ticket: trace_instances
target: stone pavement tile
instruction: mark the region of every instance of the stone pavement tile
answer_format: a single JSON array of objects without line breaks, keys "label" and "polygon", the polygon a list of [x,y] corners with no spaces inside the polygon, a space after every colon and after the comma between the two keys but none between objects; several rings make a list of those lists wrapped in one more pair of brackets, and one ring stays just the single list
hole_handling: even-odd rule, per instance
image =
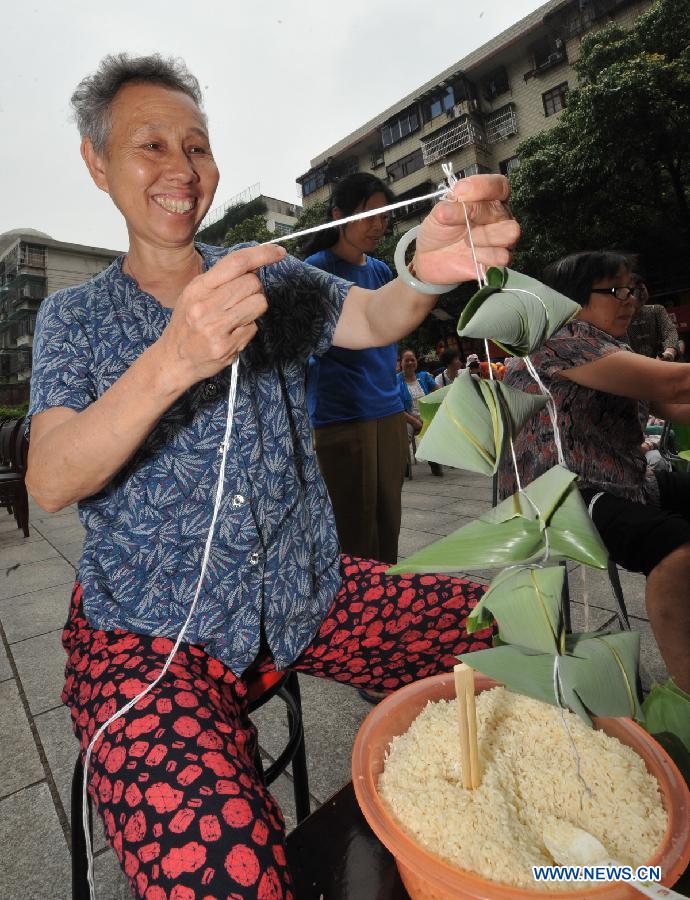
[{"label": "stone pavement tile", "polygon": [[96,895],[99,900],[131,900],[132,895],[128,880],[114,851],[109,848],[94,858],[94,883],[96,891]]},{"label": "stone pavement tile", "polygon": [[4,643],[0,640],[0,683],[14,676],[4,648]]},{"label": "stone pavement tile", "polygon": [[398,546],[398,556],[399,560],[405,559],[424,547],[432,543],[438,539],[438,535],[428,533],[428,532],[412,530],[403,527],[400,531]]},{"label": "stone pavement tile", "polygon": [[648,621],[631,616],[630,621],[632,630],[639,631],[640,635],[640,666],[642,685],[645,690],[649,690],[653,682],[662,683],[669,679],[668,671],[661,657],[655,637]]},{"label": "stone pavement tile", "polygon": [[[302,699],[310,793],[322,803],[350,780],[352,744],[360,724],[370,710],[370,705],[360,698],[355,689],[323,679],[299,674]],[[287,730],[285,705],[277,697],[251,715],[258,729],[260,746],[274,759],[286,744]]]},{"label": "stone pavement tile", "polygon": [[0,844],[4,864],[0,866],[0,896],[5,900],[67,900],[71,897],[71,861],[65,838],[54,808],[47,784],[37,784],[0,801]]},{"label": "stone pavement tile", "polygon": [[411,509],[407,508],[404,514],[404,524],[407,529],[412,529],[440,535],[449,533],[459,527],[459,520],[457,516],[446,515],[445,513],[434,510],[427,510]]},{"label": "stone pavement tile", "polygon": [[[618,608],[607,570],[600,570],[580,566],[569,572],[569,587],[572,598],[582,602],[584,588],[582,574],[585,571],[585,581],[590,604],[614,611]],[[629,615],[634,615],[640,618],[647,618],[644,597],[646,580],[643,575],[636,573],[629,573],[619,568],[619,575],[623,592],[625,604]]]},{"label": "stone pavement tile", "polygon": [[[66,815],[69,821],[71,816],[71,783],[79,745],[72,730],[69,710],[64,705],[39,715],[34,719],[46,757]],[[99,817],[94,814],[94,850],[98,851],[106,846],[104,831]]]},{"label": "stone pavement tile", "polygon": [[43,561],[57,556],[58,554],[54,547],[43,538],[37,537],[36,540],[26,542],[5,547],[0,542],[0,579],[4,578],[8,569],[17,565]]},{"label": "stone pavement tile", "polygon": [[33,524],[30,520],[29,526],[30,532],[29,537],[24,537],[23,532],[16,527],[16,523],[13,516],[5,518],[4,511],[0,508],[0,552],[6,548],[21,545],[42,539],[40,533],[33,528]]},{"label": "stone pavement tile", "polygon": [[[278,803],[283,814],[286,832],[292,831],[296,826],[296,816],[293,783],[291,776],[284,773],[277,778],[268,788],[270,792]],[[312,797],[310,800],[310,810],[313,812],[320,804]],[[262,760],[266,768],[273,759],[262,754]]]},{"label": "stone pavement tile", "polygon": [[45,775],[15,681],[9,680],[0,684],[0,733],[2,737],[0,744],[0,796],[6,796],[43,779]]},{"label": "stone pavement tile", "polygon": [[65,519],[63,525],[56,525],[51,523],[50,527],[46,525],[36,529],[53,545],[58,546],[84,539],[85,531],[80,523]]},{"label": "stone pavement tile", "polygon": [[61,705],[60,694],[63,686],[66,655],[61,643],[61,629],[42,635],[12,644],[12,652],[31,711],[35,715]]},{"label": "stone pavement tile", "polygon": [[490,498],[483,500],[463,499],[454,501],[449,505],[443,508],[444,513],[450,515],[455,515],[467,518],[477,518],[486,512],[491,508]]},{"label": "stone pavement tile", "polygon": [[67,619],[73,579],[63,584],[0,601],[0,619],[10,644],[52,631],[63,627]]},{"label": "stone pavement tile", "polygon": [[76,574],[81,559],[83,547],[83,539],[81,538],[76,541],[72,541],[65,544],[59,543],[57,545],[57,549],[61,556],[65,557],[68,562],[74,567]]},{"label": "stone pavement tile", "polygon": [[438,510],[447,511],[448,506],[457,502],[457,498],[441,495],[430,495],[426,493],[418,492],[408,491],[403,493],[401,498],[403,511],[408,509],[427,510]]},{"label": "stone pavement tile", "polygon": [[74,568],[68,563],[59,557],[39,562],[22,564],[17,568],[4,575],[0,575],[0,600],[27,594],[41,589],[64,584],[74,579]]}]

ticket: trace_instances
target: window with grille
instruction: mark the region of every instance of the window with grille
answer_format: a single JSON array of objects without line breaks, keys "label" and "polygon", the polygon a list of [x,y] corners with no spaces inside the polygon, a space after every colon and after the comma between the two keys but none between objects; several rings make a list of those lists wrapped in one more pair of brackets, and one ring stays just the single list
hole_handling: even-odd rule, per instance
[{"label": "window with grille", "polygon": [[560,111],[565,108],[567,104],[568,82],[564,82],[542,94],[543,103],[545,116],[548,117]]},{"label": "window with grille", "polygon": [[20,265],[32,267],[45,268],[45,247],[27,244],[21,244],[20,251]]},{"label": "window with grille", "polygon": [[486,146],[486,139],[481,128],[471,117],[465,116],[454,121],[450,124],[422,141],[423,160],[426,165],[444,158],[453,152],[465,146],[473,145]]},{"label": "window with grille", "polygon": [[511,103],[493,112],[486,116],[485,121],[485,127],[487,139],[489,143],[495,143],[517,133],[517,119],[514,107]]},{"label": "window with grille", "polygon": [[398,180],[423,168],[424,164],[423,153],[421,147],[409,155],[403,157],[387,167],[387,174],[391,180]]}]

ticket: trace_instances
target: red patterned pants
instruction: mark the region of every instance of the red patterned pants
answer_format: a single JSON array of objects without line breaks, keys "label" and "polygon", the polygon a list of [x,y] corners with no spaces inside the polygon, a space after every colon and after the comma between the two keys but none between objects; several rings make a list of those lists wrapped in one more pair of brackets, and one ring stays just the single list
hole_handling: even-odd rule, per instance
[{"label": "red patterned pants", "polygon": [[[213,898],[294,898],[285,853],[283,819],[279,806],[262,783],[253,762],[257,734],[247,715],[247,683],[197,645],[182,644],[163,681],[124,716],[112,723],[94,746],[89,775],[90,792],[105,825],[107,837],[121,860],[135,896],[152,900],[209,900]],[[457,653],[489,647],[490,631],[467,636],[464,620],[485,589],[481,584],[446,576],[385,576],[386,565],[342,556],[343,584],[315,639],[294,664],[295,670],[363,687],[388,690],[454,666]],[[68,654],[63,700],[71,709],[74,728],[84,750],[97,727],[157,677],[174,642],[123,631],[94,630],[83,616],[80,587],[76,585],[63,641]]]}]

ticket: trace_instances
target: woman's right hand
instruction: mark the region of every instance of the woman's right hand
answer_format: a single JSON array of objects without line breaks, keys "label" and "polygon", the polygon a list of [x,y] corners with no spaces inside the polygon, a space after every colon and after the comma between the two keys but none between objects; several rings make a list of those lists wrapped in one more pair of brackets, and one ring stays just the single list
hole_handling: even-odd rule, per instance
[{"label": "woman's right hand", "polygon": [[172,365],[172,373],[184,388],[215,374],[230,364],[252,339],[257,331],[256,320],[268,309],[261,283],[256,272],[259,267],[279,262],[287,255],[285,249],[277,245],[262,245],[238,250],[227,255],[206,272],[192,280],[181,294],[174,308],[171,320],[157,343],[165,353],[166,365]]}]

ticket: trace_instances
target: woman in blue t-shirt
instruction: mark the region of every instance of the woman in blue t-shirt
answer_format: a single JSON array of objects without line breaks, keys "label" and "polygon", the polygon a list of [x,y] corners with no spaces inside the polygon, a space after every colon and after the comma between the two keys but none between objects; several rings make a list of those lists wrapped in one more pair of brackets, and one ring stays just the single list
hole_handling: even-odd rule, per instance
[{"label": "woman in blue t-shirt", "polygon": [[[338,535],[343,552],[359,557],[393,563],[397,561],[401,511],[401,492],[407,458],[407,441],[403,408],[396,380],[396,344],[355,351],[333,346],[322,356],[312,358],[308,381],[308,401],[318,461],[334,507]],[[368,255],[374,251],[388,228],[388,214],[375,216],[318,233],[309,247],[308,264],[346,279],[362,287],[374,289],[382,286],[395,278],[386,263]],[[379,179],[367,173],[355,173],[339,181],[333,190],[326,219],[338,220],[359,212],[383,207],[396,199],[389,188]]]}]

